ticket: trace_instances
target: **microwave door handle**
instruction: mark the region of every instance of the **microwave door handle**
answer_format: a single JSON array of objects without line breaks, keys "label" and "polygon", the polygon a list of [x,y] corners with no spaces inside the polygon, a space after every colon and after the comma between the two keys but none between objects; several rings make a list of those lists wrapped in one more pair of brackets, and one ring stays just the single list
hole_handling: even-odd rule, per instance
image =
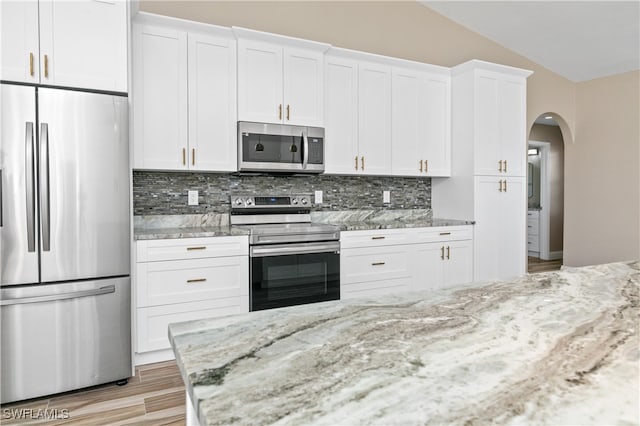
[{"label": "microwave door handle", "polygon": [[305,128],[302,132],[303,145],[302,150],[303,148],[303,155],[302,170],[306,169],[308,162],[308,147],[309,149],[308,142],[307,132]]}]

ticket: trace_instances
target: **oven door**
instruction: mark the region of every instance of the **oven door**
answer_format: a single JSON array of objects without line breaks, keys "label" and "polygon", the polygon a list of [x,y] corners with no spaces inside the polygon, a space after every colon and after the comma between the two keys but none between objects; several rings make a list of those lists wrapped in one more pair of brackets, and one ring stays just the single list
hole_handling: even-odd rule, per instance
[{"label": "oven door", "polygon": [[340,300],[340,264],[339,241],[293,244],[282,244],[259,246],[252,246],[250,253],[251,258],[250,277],[250,310],[253,311],[332,300]]}]

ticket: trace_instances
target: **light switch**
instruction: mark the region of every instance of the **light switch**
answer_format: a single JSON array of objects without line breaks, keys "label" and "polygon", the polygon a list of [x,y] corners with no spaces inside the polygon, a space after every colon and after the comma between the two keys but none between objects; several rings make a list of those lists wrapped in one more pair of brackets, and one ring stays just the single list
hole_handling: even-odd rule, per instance
[{"label": "light switch", "polygon": [[194,206],[199,204],[198,199],[198,190],[189,190],[188,193],[188,205],[192,205]]},{"label": "light switch", "polygon": [[383,192],[383,203],[387,204],[390,203],[390,191],[386,190],[384,191]]},{"label": "light switch", "polygon": [[321,190],[316,190],[314,196],[314,203],[317,204],[322,204],[323,202],[323,191]]}]

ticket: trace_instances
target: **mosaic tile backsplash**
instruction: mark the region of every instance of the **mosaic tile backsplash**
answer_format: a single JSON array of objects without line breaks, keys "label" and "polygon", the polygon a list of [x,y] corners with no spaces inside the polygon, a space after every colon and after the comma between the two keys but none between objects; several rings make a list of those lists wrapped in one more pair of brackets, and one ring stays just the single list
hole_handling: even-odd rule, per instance
[{"label": "mosaic tile backsplash", "polygon": [[[230,194],[234,193],[313,194],[315,190],[323,190],[323,204],[313,206],[314,211],[331,210],[389,209],[431,209],[431,178],[422,178],[315,175],[301,176],[252,176],[224,174],[176,172],[133,171],[133,205],[134,215],[165,215],[219,213],[228,213],[230,208]],[[187,206],[187,190],[199,190],[199,206]],[[383,190],[389,190],[391,194],[391,204],[382,204]]]}]

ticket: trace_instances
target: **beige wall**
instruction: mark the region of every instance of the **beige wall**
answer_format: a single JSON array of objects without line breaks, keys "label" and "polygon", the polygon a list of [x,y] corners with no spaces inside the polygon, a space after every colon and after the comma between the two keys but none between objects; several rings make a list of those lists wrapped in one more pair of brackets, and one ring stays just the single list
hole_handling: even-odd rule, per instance
[{"label": "beige wall", "polygon": [[[225,26],[237,26],[330,43],[335,46],[447,66],[453,66],[471,59],[480,59],[533,70],[534,74],[528,79],[527,120],[529,130],[535,119],[543,113],[551,112],[559,115],[565,143],[573,148],[565,150],[566,162],[572,166],[565,169],[565,192],[585,187],[577,184],[586,180],[597,180],[597,175],[589,174],[590,163],[598,161],[594,145],[604,144],[607,137],[597,142],[584,131],[580,132],[586,139],[584,143],[576,138],[576,114],[580,111],[588,115],[590,108],[576,109],[576,88],[581,87],[581,102],[598,102],[589,85],[577,85],[537,64],[453,22],[416,2],[406,1],[381,2],[373,1],[332,2],[328,1],[272,1],[247,2],[243,1],[140,1],[140,10],[170,16]],[[579,197],[571,194],[571,202],[565,202],[565,224],[572,223],[570,233],[565,226],[564,250],[569,264],[584,264],[608,259],[638,257],[638,250],[628,250],[629,240],[623,244],[626,249],[613,256],[601,246],[583,247],[589,228],[583,219],[583,210],[593,210],[597,204],[597,196]],[[615,142],[620,146],[615,151],[628,159],[634,148],[629,146],[632,130],[627,122],[624,130],[613,130],[622,139]],[[598,134],[608,134],[609,122],[603,121],[581,120],[581,123],[598,127]],[[621,176],[615,165],[601,163],[598,174]],[[628,208],[628,201],[616,199],[623,202],[619,208]],[[610,111],[618,110],[618,106],[609,104]],[[615,122],[630,118],[626,113]],[[585,253],[585,249],[593,250],[591,254]]]},{"label": "beige wall", "polygon": [[566,144],[565,159],[565,264],[580,265],[639,258],[640,218],[640,72],[633,72],[577,84],[575,145]]},{"label": "beige wall", "polygon": [[563,232],[564,210],[564,143],[562,134],[559,127],[546,125],[534,124],[529,135],[529,140],[548,142],[550,143],[550,152],[548,169],[550,190],[550,242],[549,249],[551,252],[563,250]]}]

